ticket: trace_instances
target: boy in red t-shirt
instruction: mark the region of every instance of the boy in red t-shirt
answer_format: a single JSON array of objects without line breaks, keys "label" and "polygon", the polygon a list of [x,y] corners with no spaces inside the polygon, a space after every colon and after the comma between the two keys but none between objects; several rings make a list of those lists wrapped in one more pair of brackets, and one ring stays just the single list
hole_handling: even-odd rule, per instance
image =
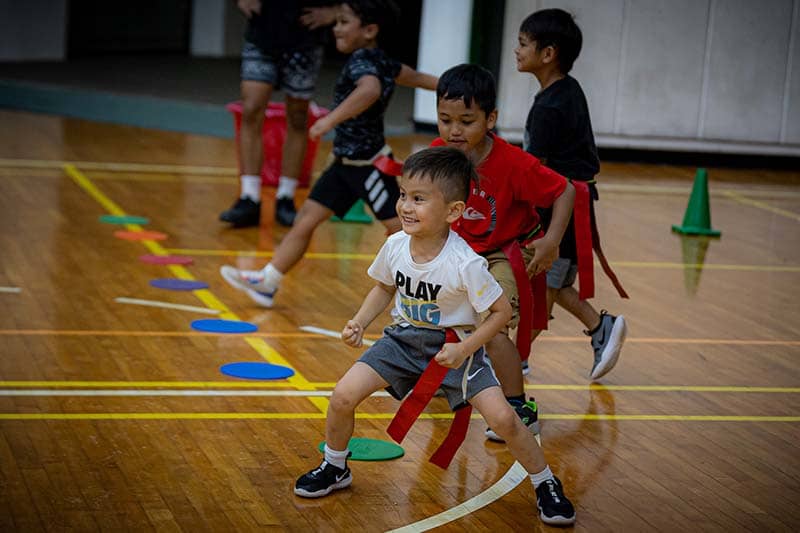
[{"label": "boy in red t-shirt", "polygon": [[[474,185],[462,217],[453,224],[453,229],[470,244],[473,250],[488,259],[490,272],[500,284],[512,304],[514,314],[507,327],[487,344],[487,350],[506,397],[523,421],[533,432],[538,433],[538,415],[535,400],[526,400],[519,352],[508,334],[519,322],[519,292],[508,253],[520,244],[529,276],[535,276],[547,270],[558,255],[558,248],[571,214],[575,192],[573,187],[564,177],[541,164],[538,159],[491,133],[497,119],[495,82],[492,74],[481,66],[462,64],[448,70],[439,79],[437,90],[437,108],[439,137],[431,145],[445,145],[458,148],[468,154],[476,165],[480,181]],[[552,207],[552,221],[545,235],[534,241],[541,228],[535,207]],[[491,440],[501,440],[489,427],[485,433]]]}]

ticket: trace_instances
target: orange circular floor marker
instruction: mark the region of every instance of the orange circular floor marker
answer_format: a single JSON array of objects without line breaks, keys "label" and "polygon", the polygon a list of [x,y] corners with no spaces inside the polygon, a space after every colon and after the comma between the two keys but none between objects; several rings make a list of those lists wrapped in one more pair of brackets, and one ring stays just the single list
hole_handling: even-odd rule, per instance
[{"label": "orange circular floor marker", "polygon": [[117,231],[113,234],[118,238],[128,240],[163,240],[167,238],[166,234],[160,232],[150,231]]}]

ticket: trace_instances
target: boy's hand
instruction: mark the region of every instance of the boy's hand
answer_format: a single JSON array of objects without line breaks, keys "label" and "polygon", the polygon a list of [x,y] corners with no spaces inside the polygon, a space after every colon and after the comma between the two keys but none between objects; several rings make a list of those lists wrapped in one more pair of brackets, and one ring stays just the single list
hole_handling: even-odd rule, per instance
[{"label": "boy's hand", "polygon": [[255,14],[260,14],[261,10],[261,4],[260,0],[238,0],[237,5],[240,11],[249,19]]},{"label": "boy's hand", "polygon": [[342,340],[349,346],[358,348],[362,346],[364,331],[360,324],[353,320],[349,320],[341,333]]},{"label": "boy's hand", "polygon": [[321,27],[330,25],[334,23],[336,18],[336,8],[332,7],[305,7],[299,21],[310,30],[314,30]]},{"label": "boy's hand", "polygon": [[459,342],[460,343],[445,343],[441,350],[436,355],[434,358],[436,362],[448,368],[459,368],[470,354],[463,349],[463,343]]},{"label": "boy's hand", "polygon": [[551,243],[547,236],[543,238],[533,241],[526,246],[529,250],[534,250],[534,256],[527,268],[528,275],[532,277],[542,272],[549,270],[553,263],[558,258],[559,248],[558,243]]},{"label": "boy's hand", "polygon": [[312,125],[308,132],[309,136],[312,140],[317,140],[328,132],[336,126],[329,120],[327,115],[319,119]]}]

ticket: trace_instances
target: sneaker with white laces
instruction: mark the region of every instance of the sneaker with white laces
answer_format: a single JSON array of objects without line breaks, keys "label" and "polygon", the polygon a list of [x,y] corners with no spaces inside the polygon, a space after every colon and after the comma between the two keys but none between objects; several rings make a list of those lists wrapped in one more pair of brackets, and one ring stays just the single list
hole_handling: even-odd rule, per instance
[{"label": "sneaker with white laces", "polygon": [[543,482],[535,489],[540,519],[546,524],[563,526],[573,524],[576,520],[574,507],[568,498],[564,495],[562,485],[560,481],[556,476]]},{"label": "sneaker with white laces", "polygon": [[220,268],[220,273],[227,283],[235,288],[243,291],[254,301],[262,307],[271,308],[273,305],[273,298],[278,289],[269,290],[264,283],[264,275],[262,271],[242,270],[226,265]]},{"label": "sneaker with white laces", "polygon": [[294,490],[294,494],[307,498],[317,498],[325,496],[333,491],[345,488],[351,485],[352,481],[352,477],[349,468],[345,465],[344,469],[339,468],[323,460],[320,466],[315,469],[310,471],[299,478],[296,482]]},{"label": "sneaker with white laces", "polygon": [[590,375],[591,379],[596,380],[603,376],[613,369],[617,362],[626,337],[627,329],[625,320],[623,316],[613,316],[602,310],[600,315],[601,321],[597,328],[591,332],[583,332],[591,337],[591,345],[594,351],[594,363]]},{"label": "sneaker with white laces", "polygon": [[[535,435],[540,435],[540,427],[538,419],[538,407],[534,398],[531,398],[521,405],[514,407],[515,411],[525,426]],[[506,442],[501,437],[494,432],[491,428],[487,428],[484,435],[490,440],[497,442]]]}]

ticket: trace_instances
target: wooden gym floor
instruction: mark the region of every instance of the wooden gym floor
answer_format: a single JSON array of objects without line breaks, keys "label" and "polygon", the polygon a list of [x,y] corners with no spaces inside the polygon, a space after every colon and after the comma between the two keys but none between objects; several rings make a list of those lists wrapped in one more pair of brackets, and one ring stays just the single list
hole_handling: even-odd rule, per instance
[{"label": "wooden gym floor", "polygon": [[[384,531],[407,526],[416,531],[439,525],[441,531],[525,531],[546,529],[536,517],[534,495],[504,446],[485,441],[483,421],[474,418],[466,441],[447,472],[426,462],[449,428],[445,401],[436,398],[404,442],[405,457],[388,463],[352,462],[353,487],[317,501],[294,497],[293,480],[319,462],[328,393],[359,354],[335,339],[301,330],[304,325],[339,332],[371,285],[365,271],[384,236],[380,225],[326,223],[314,238],[309,255],[285,280],[273,310],[261,310],[219,278],[219,266],[261,267],[286,231],[272,224],[272,189],[266,189],[265,222],[260,229],[229,230],[216,220],[237,194],[233,141],[0,110],[0,408],[0,530],[149,531]],[[669,230],[682,221],[695,168],[605,163],[600,178],[599,220],[604,248],[632,299],[620,300],[598,268],[596,306],[627,317],[630,335],[617,368],[597,384],[587,380],[593,354],[576,320],[557,310],[549,332],[534,344],[533,370],[526,387],[541,405],[544,451],[576,506],[580,531],[798,531],[800,520],[800,172],[709,169],[713,226],[723,232],[720,240],[682,239]],[[222,311],[219,316],[255,322],[260,330],[252,335],[215,335],[192,331],[190,321],[211,316],[198,311],[117,303],[120,296]],[[295,376],[280,382],[249,382],[223,376],[218,367],[229,362],[265,360],[295,368]],[[355,436],[381,439],[398,402],[380,395],[367,401],[358,413]],[[167,233],[165,241],[125,241],[113,237],[118,227],[98,222],[103,214],[131,214],[151,219],[142,229]],[[174,292],[149,287],[151,278],[177,277],[208,282],[209,290]],[[147,265],[137,259],[146,252],[190,255],[195,263],[185,267]],[[417,136],[390,140],[401,159],[431,138]],[[324,142],[316,161],[320,170],[330,146]],[[369,332],[380,334],[380,319]]]}]

